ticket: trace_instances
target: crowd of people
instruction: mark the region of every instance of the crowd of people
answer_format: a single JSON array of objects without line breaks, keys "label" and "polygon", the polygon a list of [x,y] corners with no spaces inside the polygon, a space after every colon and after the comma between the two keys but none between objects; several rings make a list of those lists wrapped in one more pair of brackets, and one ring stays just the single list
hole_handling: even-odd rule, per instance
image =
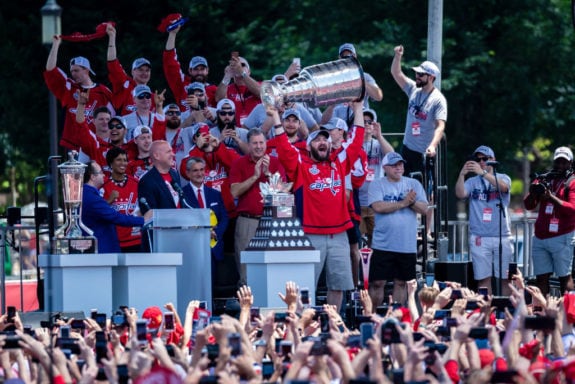
[{"label": "crowd of people", "polygon": [[[110,87],[92,82],[90,60],[77,56],[70,61],[70,78],[56,65],[61,38],[55,35],[43,77],[66,111],[61,146],[78,152],[86,165],[82,219],[98,239],[99,252],[149,252],[150,242],[142,228],[159,208],[210,208],[217,219],[211,232],[213,274],[217,274],[218,264],[232,253],[238,272],[239,315],[215,318],[205,327],[201,317],[208,310],[192,300],[182,324],[171,304],[166,308],[175,316],[174,329],[167,329],[159,307],[147,323],[147,337],[138,339],[138,316],[133,309],[122,310],[126,322],[107,327],[86,318],[83,329],[71,329],[86,367],[78,371],[75,359],[66,360],[57,341],[63,325],[27,336],[16,316],[20,347],[29,354],[6,354],[2,364],[7,375],[13,358],[23,379],[40,378],[41,367],[62,381],[133,380],[156,374],[188,382],[297,381],[456,382],[462,380],[472,382],[547,382],[575,379],[571,371],[572,306],[574,298],[547,298],[551,274],[558,275],[563,293],[573,288],[571,270],[575,224],[575,191],[571,186],[573,153],[565,146],[554,151],[554,170],[536,180],[525,200],[526,209],[539,209],[534,240],[536,286],[525,286],[521,274],[510,268],[512,248],[507,211],[511,187],[510,177],[498,172],[494,150],[481,144],[461,169],[455,188],[457,198],[470,200],[470,253],[480,294],[451,282],[445,286],[419,287],[416,278],[418,238],[428,235],[419,229],[420,218],[430,215],[434,198],[416,178],[425,172],[426,159],[436,158],[447,120],[447,100],[433,84],[441,70],[428,60],[413,68],[415,81],[402,72],[403,45],[395,47],[390,72],[408,98],[403,146],[396,151],[384,137],[377,114],[368,104],[382,100],[383,94],[374,78],[365,73],[365,98],[321,109],[298,102],[279,107],[261,104],[260,82],[252,77],[249,61],[233,52],[219,84],[208,83],[209,65],[205,56],[193,56],[184,72],[176,52],[176,37],[182,26],[177,14],[165,18],[167,39],[163,55],[163,73],[170,92],[150,90],[151,64],[146,57],[133,60],[130,77],[118,60],[115,26],[109,22],[107,60]],[[297,215],[308,238],[321,257],[315,268],[316,286],[324,270],[327,289],[326,306],[313,310],[304,306],[294,283],[288,283],[283,298],[288,307],[286,313],[253,316],[253,302],[240,256],[254,235],[264,211],[259,186],[274,177],[293,184]],[[339,316],[346,292],[354,290],[359,280],[362,241],[373,250],[368,273],[369,289],[358,293],[363,313],[353,324]],[[280,84],[298,76],[302,66],[295,59],[284,72],[270,78]],[[358,57],[353,43],[341,44],[336,58]],[[106,349],[97,357],[98,337],[105,337]],[[492,296],[492,285],[497,282],[506,296]],[[388,301],[385,288],[388,281],[394,284]]]},{"label": "crowd of people", "polygon": [[574,339],[575,293],[561,298],[546,298],[536,286],[525,286],[522,274],[512,275],[509,286],[510,296],[502,297],[472,291],[456,283],[435,281],[431,286],[421,285],[415,280],[407,281],[407,305],[391,301],[376,307],[366,290],[357,291],[357,316],[344,322],[334,305],[312,306],[294,282],[287,282],[285,292],[279,294],[287,307],[265,311],[253,306],[254,298],[248,285],[238,289],[236,300],[228,300],[225,307],[215,314],[200,300],[190,300],[182,320],[173,304],[167,303],[162,307],[147,307],[140,313],[135,308],[121,307],[111,317],[94,311],[90,318],[82,319],[56,317],[36,328],[23,324],[18,313],[9,313],[0,317],[0,362],[5,382],[91,383],[97,381],[115,383],[139,382],[204,383],[274,382],[413,383],[553,383],[570,382],[575,379]]}]

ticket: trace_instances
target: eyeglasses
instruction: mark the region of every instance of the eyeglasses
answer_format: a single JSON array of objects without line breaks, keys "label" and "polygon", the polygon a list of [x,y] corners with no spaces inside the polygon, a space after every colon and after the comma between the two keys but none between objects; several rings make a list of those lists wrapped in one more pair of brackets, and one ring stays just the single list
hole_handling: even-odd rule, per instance
[{"label": "eyeglasses", "polygon": [[175,115],[180,117],[181,113],[180,111],[168,111],[167,110],[166,115],[171,116]]},{"label": "eyeglasses", "polygon": [[418,77],[428,76],[428,74],[427,73],[417,72],[416,71],[415,76]]},{"label": "eyeglasses", "polygon": [[114,125],[110,125],[109,128],[111,130],[117,129],[118,130],[124,129],[124,127],[122,125],[118,124],[112,124]]},{"label": "eyeglasses", "polygon": [[138,95],[137,98],[141,100],[144,99],[151,99],[151,94],[147,93],[143,93],[145,94]]},{"label": "eyeglasses", "polygon": [[481,161],[485,162],[489,161],[489,158],[487,157],[476,157],[475,160],[477,162],[483,162]]},{"label": "eyeglasses", "polygon": [[364,122],[366,125],[370,125],[374,122],[371,120],[364,120]]},{"label": "eyeglasses", "polygon": [[218,114],[222,116],[232,116],[236,113],[233,111],[219,111]]}]

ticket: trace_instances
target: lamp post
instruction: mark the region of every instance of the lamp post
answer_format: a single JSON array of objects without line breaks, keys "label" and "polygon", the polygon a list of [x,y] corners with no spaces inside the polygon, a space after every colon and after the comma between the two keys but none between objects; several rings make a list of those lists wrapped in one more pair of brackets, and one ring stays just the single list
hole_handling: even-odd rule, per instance
[{"label": "lamp post", "polygon": [[[57,102],[56,98],[52,92],[48,89],[49,129],[49,138],[50,154],[48,162],[49,168],[49,175],[46,186],[49,211],[49,221],[48,219],[50,245],[49,250],[49,254],[55,254],[55,229],[58,224],[59,197],[58,188],[58,135],[57,112]],[[42,18],[42,43],[49,51],[52,44],[53,36],[61,34],[61,14],[62,10],[55,0],[46,0],[46,2],[40,11]],[[37,273],[37,296],[40,310],[44,310],[45,307],[52,309],[51,288],[48,289],[48,303],[46,303],[44,288],[44,281],[41,277],[41,272],[38,262]],[[46,273],[50,274],[49,269]]]},{"label": "lamp post", "polygon": [[[50,239],[52,240],[57,222],[57,216],[55,213],[59,206],[58,181],[58,174],[56,158],[58,154],[58,136],[57,113],[57,101],[52,92],[48,91],[49,127],[49,142],[50,156],[49,161],[51,177],[49,179],[48,192],[49,204],[51,204]],[[49,50],[52,44],[53,36],[61,34],[61,14],[62,10],[55,0],[47,0],[40,11],[42,18],[42,44]]]}]

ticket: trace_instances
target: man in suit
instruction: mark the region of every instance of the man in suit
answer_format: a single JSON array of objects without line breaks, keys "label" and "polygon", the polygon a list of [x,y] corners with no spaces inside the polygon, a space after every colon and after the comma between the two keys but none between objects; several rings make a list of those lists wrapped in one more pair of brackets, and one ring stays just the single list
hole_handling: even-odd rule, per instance
[{"label": "man in suit", "polygon": [[180,183],[180,178],[178,174],[172,167],[175,157],[172,148],[168,142],[163,140],[158,140],[153,142],[150,150],[153,167],[139,181],[138,191],[140,210],[144,213],[151,209],[171,209],[180,208],[185,205],[185,201],[181,200],[183,195]]},{"label": "man in suit", "polygon": [[148,210],[142,217],[124,214],[117,211],[108,204],[100,195],[99,190],[104,185],[104,173],[100,165],[95,160],[89,162],[84,175],[84,183],[82,202],[82,222],[94,232],[94,236],[98,239],[98,253],[114,253],[121,252],[120,243],[117,236],[116,225],[128,227],[142,227],[146,221],[152,220],[153,210]]},{"label": "man in suit", "polygon": [[185,200],[189,203],[192,208],[209,208],[217,219],[217,225],[211,229],[211,238],[212,242],[217,241],[211,248],[212,282],[213,287],[217,286],[217,282],[223,280],[218,278],[218,270],[225,271],[224,250],[224,234],[228,225],[228,214],[225,208],[221,193],[217,190],[204,185],[204,181],[206,164],[202,158],[192,157],[186,161],[186,175],[190,182],[183,188]]}]

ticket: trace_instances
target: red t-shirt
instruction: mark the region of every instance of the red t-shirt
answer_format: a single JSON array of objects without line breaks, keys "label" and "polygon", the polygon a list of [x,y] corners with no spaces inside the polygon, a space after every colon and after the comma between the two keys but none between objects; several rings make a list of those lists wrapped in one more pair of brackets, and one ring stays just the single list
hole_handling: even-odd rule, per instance
[{"label": "red t-shirt", "polygon": [[[104,194],[104,199],[108,199],[112,193],[112,191],[118,191],[118,196],[110,205],[118,212],[128,215],[133,215],[138,205],[138,181],[127,174],[125,181],[120,183],[116,182],[109,178],[105,181],[103,186]],[[116,228],[121,247],[127,247],[141,244],[141,227],[134,227],[116,226]]]},{"label": "red t-shirt", "polygon": [[[268,182],[267,177],[262,173],[259,178],[245,193],[238,197],[236,212],[241,215],[242,213],[257,216],[263,215],[263,204],[259,186],[259,182]],[[254,175],[256,162],[252,159],[250,155],[245,155],[234,161],[231,167],[229,181],[231,185],[242,182]],[[269,171],[273,174],[279,172],[283,181],[285,181],[286,177],[284,169],[277,158],[270,157]]]}]

